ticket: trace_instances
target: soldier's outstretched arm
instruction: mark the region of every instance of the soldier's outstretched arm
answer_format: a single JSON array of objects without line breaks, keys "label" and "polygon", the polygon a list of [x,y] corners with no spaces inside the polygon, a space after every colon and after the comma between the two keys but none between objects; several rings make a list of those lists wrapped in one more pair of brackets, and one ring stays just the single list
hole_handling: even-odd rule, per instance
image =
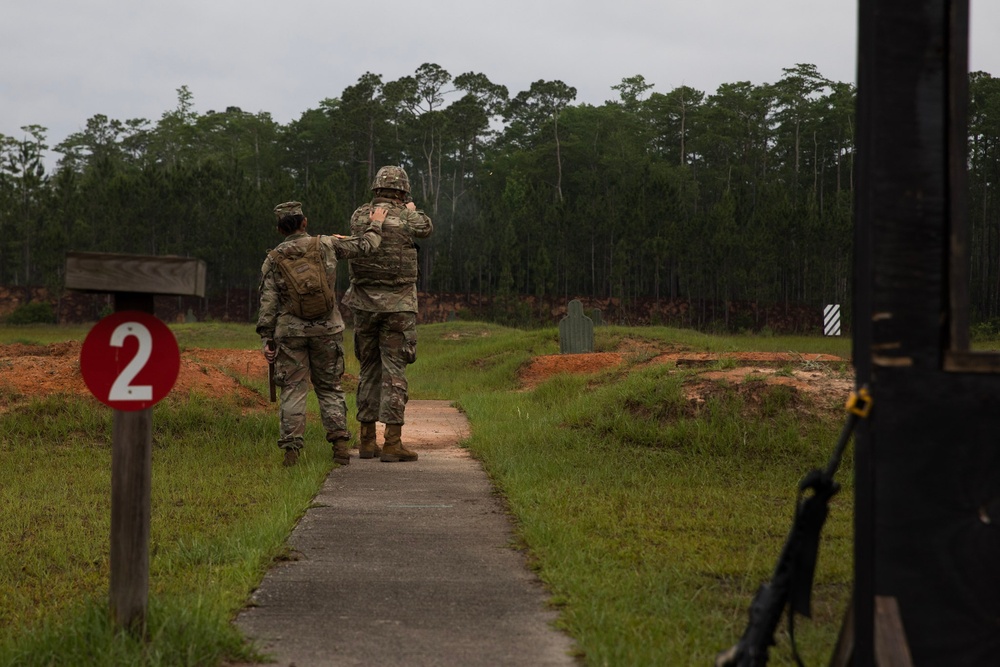
[{"label": "soldier's outstretched arm", "polygon": [[368,227],[359,235],[348,237],[324,237],[330,241],[338,259],[348,259],[368,255],[377,250],[381,242],[382,224],[386,217],[387,211],[383,208],[374,208],[370,214]]}]

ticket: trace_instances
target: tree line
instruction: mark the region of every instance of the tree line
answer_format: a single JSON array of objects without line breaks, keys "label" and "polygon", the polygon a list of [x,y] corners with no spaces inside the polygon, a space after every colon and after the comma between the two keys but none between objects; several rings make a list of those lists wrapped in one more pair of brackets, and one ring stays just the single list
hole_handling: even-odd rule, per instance
[{"label": "tree line", "polygon": [[[371,72],[287,124],[235,107],[199,113],[187,86],[177,90],[177,105],[155,121],[94,116],[78,131],[50,148],[45,127],[26,126],[19,137],[0,135],[0,284],[61,286],[65,251],[93,251],[200,257],[208,263],[209,291],[255,294],[262,257],[278,241],[270,209],[281,200],[302,200],[313,232],[344,233],[352,210],[368,198],[373,174],[381,164],[401,164],[410,176],[415,200],[435,221],[435,234],[420,244],[421,290],[503,298],[525,295],[554,298],[684,299],[691,303],[850,304],[856,87],[824,78],[812,64],[795,64],[774,83],[727,82],[711,94],[684,86],[660,93],[641,74],[621,79],[603,105],[576,103],[576,89],[559,80],[538,80],[516,95],[479,72],[454,76],[436,64],[422,64],[413,74],[389,81]],[[985,72],[970,73],[969,186],[973,322],[1000,317],[1000,203],[996,195],[1000,165],[1000,82]],[[60,155],[50,174],[43,161],[49,150]]]}]

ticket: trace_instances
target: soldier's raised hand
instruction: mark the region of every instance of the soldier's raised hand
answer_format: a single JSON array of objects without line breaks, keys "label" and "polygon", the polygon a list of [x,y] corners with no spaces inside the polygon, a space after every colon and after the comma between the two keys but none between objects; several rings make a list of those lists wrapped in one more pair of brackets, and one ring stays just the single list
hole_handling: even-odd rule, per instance
[{"label": "soldier's raised hand", "polygon": [[381,207],[377,207],[372,209],[370,213],[369,218],[371,222],[377,222],[381,223],[385,221],[388,211],[386,208]]}]

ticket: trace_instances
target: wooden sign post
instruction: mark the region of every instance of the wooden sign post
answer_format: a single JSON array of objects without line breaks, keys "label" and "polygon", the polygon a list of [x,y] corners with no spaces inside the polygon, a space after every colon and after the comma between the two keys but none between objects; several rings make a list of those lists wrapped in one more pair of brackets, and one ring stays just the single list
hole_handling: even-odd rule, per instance
[{"label": "wooden sign post", "polygon": [[96,324],[81,350],[81,374],[96,397],[113,408],[110,563],[110,609],[116,625],[141,637],[145,632],[148,595],[152,444],[152,405],[169,391],[177,377],[179,358],[176,343],[167,327],[154,318],[154,294],[205,296],[205,262],[193,259],[96,253],[68,253],[66,267],[66,289],[114,294],[116,313]]},{"label": "wooden sign post", "polygon": [[149,564],[149,535],[151,504],[151,451],[152,407],[136,412],[113,411],[112,464],[109,598],[111,613],[116,625],[139,636],[144,636],[148,594]]}]

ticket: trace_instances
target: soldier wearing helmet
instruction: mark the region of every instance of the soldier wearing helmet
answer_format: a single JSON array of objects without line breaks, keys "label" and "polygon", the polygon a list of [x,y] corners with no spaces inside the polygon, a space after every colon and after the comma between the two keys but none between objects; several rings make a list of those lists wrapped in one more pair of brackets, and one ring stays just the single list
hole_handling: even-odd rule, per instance
[{"label": "soldier wearing helmet", "polygon": [[[357,416],[361,428],[359,446],[361,459],[379,456],[382,462],[415,461],[419,455],[402,445],[401,434],[408,395],[405,370],[416,358],[417,275],[418,271],[416,238],[427,238],[433,230],[430,218],[416,207],[409,195],[410,183],[405,170],[397,166],[384,166],[378,170],[372,184],[373,199],[356,210],[351,219],[352,234],[356,234],[365,227],[374,209],[386,210],[380,247],[373,255],[351,259],[349,263],[350,285],[342,301],[351,308],[354,318],[354,349],[361,366],[357,394]],[[384,448],[377,447],[375,425],[380,420],[385,426]]]},{"label": "soldier wearing helmet", "polygon": [[393,192],[400,193],[410,194],[410,185],[408,177],[404,169],[396,166],[384,166],[377,171],[371,189],[378,196],[379,190],[388,190],[392,192],[382,194],[387,194],[391,197]]}]

